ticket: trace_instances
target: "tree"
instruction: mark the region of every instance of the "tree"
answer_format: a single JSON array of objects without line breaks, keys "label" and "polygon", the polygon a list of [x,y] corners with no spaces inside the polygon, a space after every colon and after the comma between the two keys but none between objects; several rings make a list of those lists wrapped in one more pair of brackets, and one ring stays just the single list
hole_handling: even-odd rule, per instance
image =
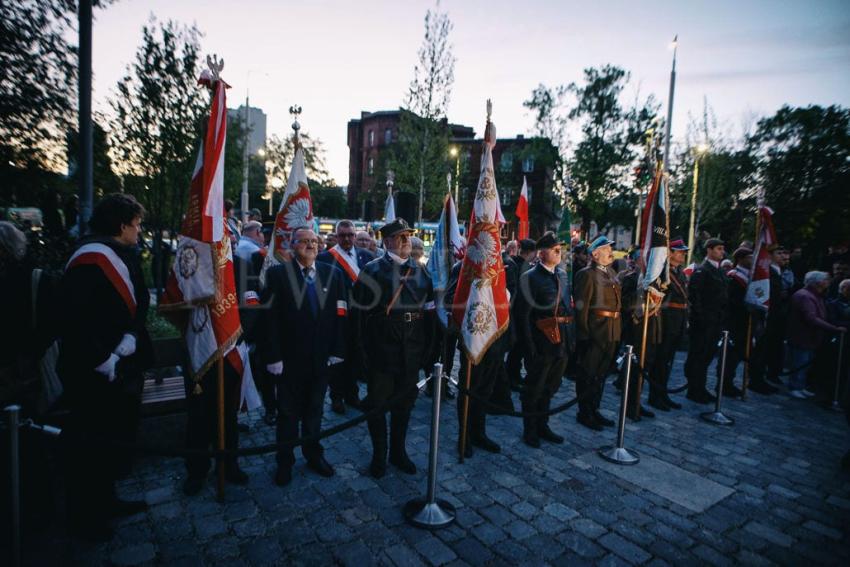
[{"label": "tree", "polygon": [[[335,181],[331,178],[326,162],[327,151],[322,141],[317,138],[313,138],[308,132],[300,132],[299,137],[299,142],[304,151],[305,167],[309,182],[324,186],[330,186],[335,185]],[[292,160],[294,156],[294,141],[292,136],[287,136],[282,139],[275,135],[271,135],[266,144],[266,156],[267,172],[269,179],[280,179],[285,187],[291,168]]]},{"label": "tree", "polygon": [[452,24],[447,14],[439,12],[439,3],[435,11],[428,10],[425,17],[425,33],[414,70],[414,77],[409,86],[400,118],[398,141],[386,166],[396,173],[396,185],[399,189],[414,188],[419,192],[419,222],[425,217],[433,217],[439,212],[446,187],[445,176],[449,169],[448,143],[449,131],[446,115],[453,83],[455,58],[449,40]]}]

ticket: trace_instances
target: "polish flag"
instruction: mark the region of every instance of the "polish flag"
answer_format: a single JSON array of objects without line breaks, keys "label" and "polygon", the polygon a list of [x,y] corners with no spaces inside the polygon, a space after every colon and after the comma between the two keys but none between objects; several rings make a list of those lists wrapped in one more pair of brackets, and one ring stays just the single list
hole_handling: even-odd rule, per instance
[{"label": "polish flag", "polygon": [[515,214],[518,220],[518,239],[521,240],[529,237],[529,222],[528,189],[525,175],[523,178],[523,183],[518,203],[516,209]]}]

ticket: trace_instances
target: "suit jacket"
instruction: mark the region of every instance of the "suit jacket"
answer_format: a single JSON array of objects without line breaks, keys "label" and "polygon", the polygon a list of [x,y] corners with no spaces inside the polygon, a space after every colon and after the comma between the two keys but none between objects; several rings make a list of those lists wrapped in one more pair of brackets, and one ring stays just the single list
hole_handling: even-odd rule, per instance
[{"label": "suit jacket", "polygon": [[749,277],[738,271],[738,273],[734,268],[727,273],[727,299],[729,311],[727,321],[730,333],[735,343],[742,346],[745,345],[746,339],[747,329],[749,321],[749,310],[745,301]]},{"label": "suit jacket", "polygon": [[283,361],[284,375],[311,375],[327,377],[327,362],[330,356],[345,358],[344,326],[347,313],[347,295],[345,290],[344,275],[339,269],[327,264],[315,263],[315,283],[319,306],[317,315],[312,314],[304,276],[295,260],[284,262],[269,269],[266,274],[266,286],[263,292],[262,303],[272,302],[267,312],[268,346],[267,361]]},{"label": "suit jacket", "polygon": [[591,262],[588,266],[578,271],[575,275],[575,290],[574,295],[577,314],[577,325],[578,341],[588,340],[602,343],[611,342],[619,342],[621,337],[621,319],[601,316],[594,313],[595,309],[620,313],[622,307],[620,286],[614,273],[610,267],[603,267]]},{"label": "suit jacket", "polygon": [[[345,281],[347,290],[350,291],[357,279],[351,279],[346,271],[339,263],[334,255],[328,249],[318,254],[316,261],[331,265],[336,267],[343,271],[346,276]],[[366,249],[354,247],[358,268],[361,270],[370,262],[375,259],[375,255]]]},{"label": "suit jacket", "polygon": [[707,259],[695,269],[691,277],[688,288],[691,303],[690,316],[690,327],[704,328],[708,327],[719,328],[727,325],[728,306],[727,277]]},{"label": "suit jacket", "polygon": [[575,343],[574,324],[561,323],[559,327],[561,340],[558,344],[552,344],[536,326],[536,321],[555,316],[557,307],[557,316],[561,317],[574,315],[570,299],[570,288],[567,275],[558,265],[552,274],[542,264],[537,265],[521,275],[513,309],[516,317],[516,329],[526,353],[532,358],[537,355],[566,357]]}]

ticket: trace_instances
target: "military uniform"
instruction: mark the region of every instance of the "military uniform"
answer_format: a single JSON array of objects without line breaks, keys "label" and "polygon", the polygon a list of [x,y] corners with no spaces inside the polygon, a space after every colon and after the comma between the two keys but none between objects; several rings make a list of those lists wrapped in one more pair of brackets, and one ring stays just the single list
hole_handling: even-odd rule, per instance
[{"label": "military uniform", "polygon": [[685,373],[688,380],[688,398],[701,403],[711,402],[715,398],[706,390],[707,370],[716,353],[718,341],[726,324],[728,305],[726,276],[717,265],[707,258],[694,270],[689,283],[689,295],[691,307],[689,317],[690,346],[685,368]]},{"label": "military uniform", "polygon": [[[727,397],[741,397],[741,391],[734,385],[734,381],[739,363],[746,359],[746,345],[749,322],[749,312],[745,300],[749,279],[749,270],[740,266],[736,267],[726,272],[727,282],[728,320],[729,339],[724,376],[723,395]],[[717,368],[717,379],[720,379],[722,365],[718,363]]]},{"label": "military uniform", "polygon": [[663,405],[669,408],[678,409],[682,406],[670,399],[667,389],[673,360],[687,327],[688,313],[688,300],[687,281],[681,266],[671,267],[669,275],[670,282],[662,302],[660,316],[661,337],[650,371],[651,378],[649,403],[657,408]]},{"label": "military uniform", "polygon": [[[642,284],[639,270],[632,269],[621,279],[623,327],[623,343],[633,345],[635,353],[639,361],[641,356],[641,349],[644,345],[643,338],[644,310],[646,294],[641,289]],[[643,369],[651,369],[657,355],[657,348],[661,341],[661,324],[659,316],[659,309],[651,306],[648,320]],[[638,362],[632,369],[629,387],[629,403],[628,414],[631,419],[640,419],[640,415],[647,417],[654,417],[653,413],[643,408],[638,414],[638,408],[641,404],[638,394],[641,369]]]},{"label": "military uniform", "polygon": [[[369,389],[363,406],[368,410],[378,407],[402,392],[408,392],[390,408],[390,462],[406,472],[415,473],[415,467],[406,454],[405,443],[409,419],[418,391],[415,387],[422,364],[431,357],[435,342],[436,315],[432,282],[426,270],[411,258],[404,261],[388,252],[383,256],[370,262],[361,271],[352,291],[352,314],[357,333],[360,338],[361,358]],[[374,451],[370,472],[379,478],[385,472],[387,453],[387,429],[385,415],[367,421]],[[385,237],[391,235],[383,227],[382,232]],[[407,228],[406,222],[399,220]]]},{"label": "military uniform", "polygon": [[574,295],[577,315],[577,332],[579,356],[578,368],[579,374],[576,384],[580,400],[578,418],[579,422],[599,430],[601,415],[599,411],[606,376],[616,353],[621,337],[621,293],[620,286],[612,269],[592,262],[588,266],[580,270],[575,276],[575,291]]},{"label": "military uniform", "polygon": [[[570,299],[570,287],[566,273],[558,265],[551,270],[539,263],[521,276],[514,311],[516,315],[516,328],[529,364],[525,386],[521,395],[523,413],[549,411],[552,398],[559,389],[569,355],[575,345],[574,315]],[[561,442],[563,438],[551,431],[548,424],[549,416],[524,417],[523,439],[528,444],[537,448],[540,439]],[[538,326],[537,321],[555,318],[560,340],[554,345]]]}]

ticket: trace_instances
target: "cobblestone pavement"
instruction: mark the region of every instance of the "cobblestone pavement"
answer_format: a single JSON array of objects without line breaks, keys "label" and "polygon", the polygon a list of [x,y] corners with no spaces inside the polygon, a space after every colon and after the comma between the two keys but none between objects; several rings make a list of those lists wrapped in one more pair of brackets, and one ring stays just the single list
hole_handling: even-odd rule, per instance
[{"label": "cobblestone pavement", "polygon": [[[274,455],[247,457],[240,462],[252,479],[247,487],[228,486],[225,505],[215,502],[213,477],[200,495],[189,499],[180,492],[185,469],[179,459],[148,457],[139,460],[133,476],[118,487],[122,497],[147,499],[150,512],[119,522],[113,542],[94,546],[69,540],[61,531],[27,544],[24,558],[29,564],[292,565],[580,565],[584,564],[715,565],[739,564],[770,565],[850,564],[850,476],[839,471],[839,460],[848,446],[848,427],[843,415],[781,394],[768,397],[752,394],[749,401],[728,400],[723,410],[737,422],[726,429],[700,421],[699,412],[708,409],[683,399],[684,409],[627,426],[626,445],[644,457],[634,474],[654,462],[694,480],[695,495],[707,484],[730,494],[701,512],[678,503],[690,488],[672,487],[671,499],[615,474],[594,452],[614,440],[615,431],[592,432],[575,424],[575,408],[551,418],[552,428],[566,435],[567,443],[532,450],[521,442],[521,419],[503,416],[489,418],[489,435],[503,445],[501,455],[477,453],[462,466],[457,463],[455,447],[457,428],[455,404],[443,404],[438,494],[457,507],[457,522],[449,528],[431,532],[407,526],[401,513],[404,502],[425,492],[431,400],[422,395],[418,400],[409,435],[409,451],[420,472],[413,476],[403,475],[391,466],[383,480],[374,480],[366,474],[371,449],[365,426],[358,426],[325,441],[327,459],[336,467],[336,477],[324,480],[307,469],[299,454],[291,485],[283,489],[273,485]],[[182,440],[182,416],[145,420],[144,441]],[[252,414],[250,433],[242,437],[243,446],[273,442],[273,430]],[[605,393],[603,413],[615,418],[619,397],[610,386]],[[574,396],[573,384],[566,380],[556,400],[557,404]],[[680,383],[683,353],[679,353],[672,383]],[[345,420],[326,410],[325,428]],[[649,479],[666,487],[668,478]]]}]

